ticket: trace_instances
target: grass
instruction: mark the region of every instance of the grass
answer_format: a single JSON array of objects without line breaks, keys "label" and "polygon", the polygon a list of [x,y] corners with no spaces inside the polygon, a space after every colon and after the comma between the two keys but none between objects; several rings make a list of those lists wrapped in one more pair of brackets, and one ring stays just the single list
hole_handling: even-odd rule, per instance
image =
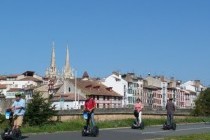
[{"label": "grass", "polygon": [[195,134],[191,135],[183,136],[169,137],[163,139],[165,140],[210,140],[210,133],[204,133],[202,134]]},{"label": "grass", "polygon": [[[85,121],[82,119],[76,119],[78,120],[73,120],[65,122],[57,122],[40,126],[30,126],[26,124],[21,129],[23,133],[36,133],[45,132],[49,133],[61,131],[80,131],[83,127],[85,125]],[[130,127],[133,121],[133,119],[126,119],[122,120],[118,120],[106,121],[101,121],[97,122],[97,124],[99,128],[109,128],[126,127]],[[210,122],[210,118],[192,117],[188,117],[190,118],[178,119],[177,117],[176,122],[177,123],[190,123],[203,122],[204,120],[208,122]],[[165,121],[165,117],[158,119],[143,119],[145,126],[158,125],[162,125]],[[6,122],[2,123],[0,128],[6,128],[7,124]]]}]

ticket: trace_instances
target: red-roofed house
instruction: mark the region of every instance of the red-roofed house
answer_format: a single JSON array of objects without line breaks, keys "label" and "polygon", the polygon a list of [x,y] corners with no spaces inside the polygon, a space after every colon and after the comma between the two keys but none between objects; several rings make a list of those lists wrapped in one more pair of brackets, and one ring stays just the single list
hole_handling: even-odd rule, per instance
[{"label": "red-roofed house", "polygon": [[[122,107],[122,96],[114,91],[109,87],[107,87],[100,82],[100,80],[94,79],[90,79],[86,75],[86,77],[74,79],[66,79],[62,85],[57,89],[59,90],[53,90],[52,85],[51,90],[54,91],[53,97],[51,100],[54,106],[56,103],[56,109],[67,109],[67,104],[69,108],[80,108],[84,105],[84,101],[88,95],[93,95],[94,99],[95,99],[97,108],[115,108]],[[75,97],[76,94],[76,99]]]}]

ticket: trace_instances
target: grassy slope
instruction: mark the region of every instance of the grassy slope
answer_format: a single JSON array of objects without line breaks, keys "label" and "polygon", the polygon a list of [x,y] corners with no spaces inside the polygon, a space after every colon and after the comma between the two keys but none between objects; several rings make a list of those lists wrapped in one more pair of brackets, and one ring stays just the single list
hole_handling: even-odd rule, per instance
[{"label": "grassy slope", "polygon": [[[26,125],[22,128],[22,131],[25,133],[29,133],[34,132],[32,133],[43,132],[47,132],[66,131],[77,131],[82,129],[85,124],[85,121],[82,119],[78,119],[80,120],[74,120],[66,122],[60,122],[49,124],[42,126],[35,126],[31,127]],[[130,127],[133,121],[133,119],[126,119],[124,120],[119,120],[107,121],[103,121],[97,122],[97,124],[99,127],[100,128],[107,128],[126,127]],[[162,125],[165,121],[165,119],[163,118],[161,119],[144,119],[145,126],[158,125]],[[190,123],[203,122],[203,118],[196,118],[192,117],[190,118],[180,119],[176,119],[176,123]],[[205,118],[205,121],[209,121],[210,123],[210,118]]]},{"label": "grassy slope", "polygon": [[[82,129],[85,124],[85,121],[81,118],[82,119],[68,121],[66,122],[57,122],[40,126],[28,126],[27,124],[22,127],[22,132],[25,133],[33,133],[46,132],[53,133],[51,132],[64,131],[78,131]],[[97,124],[99,127],[100,128],[107,128],[126,127],[130,127],[133,121],[133,119],[125,119],[123,120],[104,121],[97,122]],[[203,120],[210,122],[210,118],[205,118],[188,117],[190,118],[180,119],[176,119],[176,123],[190,123],[203,122]],[[145,126],[156,125],[161,125],[165,122],[165,118],[160,118],[162,119],[144,119]],[[7,127],[7,123],[5,122],[0,124],[0,129],[3,129]]]}]

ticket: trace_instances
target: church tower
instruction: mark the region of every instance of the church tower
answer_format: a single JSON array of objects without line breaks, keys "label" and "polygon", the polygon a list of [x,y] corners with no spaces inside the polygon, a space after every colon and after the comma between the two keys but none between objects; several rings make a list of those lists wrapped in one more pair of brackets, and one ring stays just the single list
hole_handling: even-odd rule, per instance
[{"label": "church tower", "polygon": [[64,69],[64,78],[67,79],[73,79],[73,73],[70,66],[69,53],[69,49],[67,44],[66,55],[66,57]]},{"label": "church tower", "polygon": [[46,73],[46,77],[52,78],[56,78],[57,74],[56,64],[55,51],[55,44],[53,41],[52,46],[51,62],[50,66],[47,70]]}]

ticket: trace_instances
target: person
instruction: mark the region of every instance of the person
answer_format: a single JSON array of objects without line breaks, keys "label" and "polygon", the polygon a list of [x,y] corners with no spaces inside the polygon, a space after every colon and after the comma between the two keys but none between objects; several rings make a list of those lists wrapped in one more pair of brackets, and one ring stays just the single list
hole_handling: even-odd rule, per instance
[{"label": "person", "polygon": [[95,126],[94,115],[94,110],[96,107],[96,103],[94,99],[93,100],[93,95],[89,95],[85,102],[84,107],[84,111],[88,112],[88,118],[86,122],[86,125],[89,126],[90,124],[90,120],[92,124],[94,126]]},{"label": "person", "polygon": [[67,110],[69,110],[69,105],[67,105]]},{"label": "person", "polygon": [[13,110],[13,120],[14,118],[13,130],[16,129],[18,129],[22,126],[24,114],[25,114],[25,106],[26,108],[25,103],[25,99],[22,99],[21,97],[21,93],[16,93],[15,96],[16,98],[13,104],[12,105],[11,109]]},{"label": "person", "polygon": [[[136,101],[135,106],[134,104],[134,115],[136,116],[138,116],[137,121],[138,121],[138,125],[141,124],[142,120],[141,116],[142,114],[143,105],[141,99],[137,98]],[[138,114],[136,115],[135,114],[136,112]]]},{"label": "person", "polygon": [[171,125],[173,121],[173,118],[175,110],[175,106],[173,102],[171,101],[174,99],[170,98],[166,105],[167,115],[167,125]]}]

